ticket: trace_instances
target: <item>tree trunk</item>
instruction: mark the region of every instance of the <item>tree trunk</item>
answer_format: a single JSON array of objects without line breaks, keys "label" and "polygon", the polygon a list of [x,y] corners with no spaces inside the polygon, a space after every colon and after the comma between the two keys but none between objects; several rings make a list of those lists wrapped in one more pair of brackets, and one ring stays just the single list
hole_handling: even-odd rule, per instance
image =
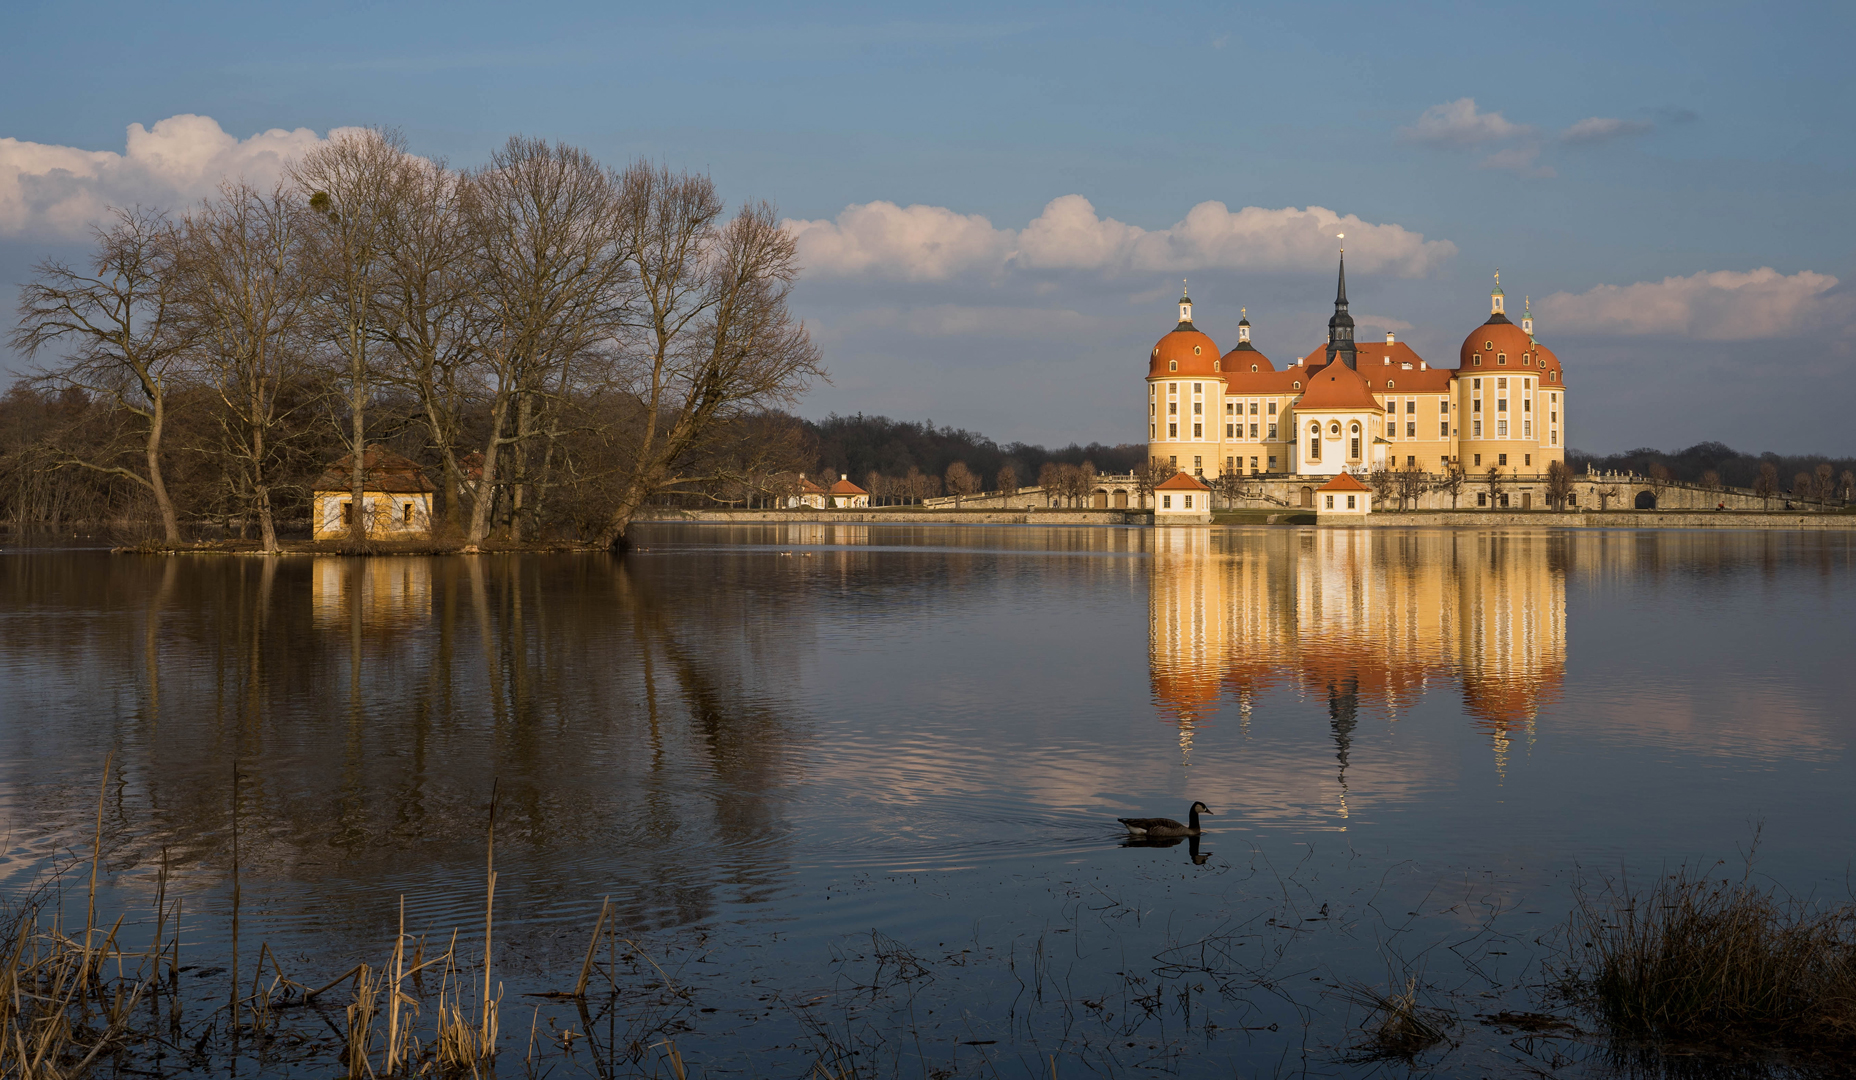
[{"label": "tree trunk", "polygon": [[467,547],[473,549],[482,543],[487,536],[491,522],[491,512],[496,501],[495,474],[496,460],[508,407],[507,395],[499,394],[492,407],[490,431],[483,453],[482,473],[473,504],[470,529],[467,539]]},{"label": "tree trunk", "polygon": [[163,396],[153,396],[146,446],[146,459],[149,476],[149,485],[162,520],[166,543],[179,544],[181,540],[176,511],[166,489],[159,457],[161,439],[163,434],[165,401]]},{"label": "tree trunk", "polygon": [[365,478],[364,473],[365,441],[364,386],[363,379],[364,359],[363,346],[357,342],[355,330],[350,329],[350,343],[352,363],[350,400],[352,429],[351,506],[349,536],[351,544],[360,544],[366,540],[369,532],[364,503]]}]

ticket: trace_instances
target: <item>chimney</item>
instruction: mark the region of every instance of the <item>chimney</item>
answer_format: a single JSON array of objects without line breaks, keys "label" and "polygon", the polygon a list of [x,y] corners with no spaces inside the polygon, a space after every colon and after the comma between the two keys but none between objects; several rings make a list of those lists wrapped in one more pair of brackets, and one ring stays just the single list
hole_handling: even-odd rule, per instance
[{"label": "chimney", "polygon": [[1421,360],[1419,366],[1419,371],[1428,370],[1427,363]]},{"label": "chimney", "polygon": [[1389,355],[1385,355],[1383,359],[1383,366],[1389,366],[1391,362],[1391,359]]},{"label": "chimney", "polygon": [[1386,344],[1390,345],[1395,343],[1395,336],[1393,332],[1389,331],[1386,334]]},{"label": "chimney", "polygon": [[848,481],[848,474],[841,473],[841,481]]}]

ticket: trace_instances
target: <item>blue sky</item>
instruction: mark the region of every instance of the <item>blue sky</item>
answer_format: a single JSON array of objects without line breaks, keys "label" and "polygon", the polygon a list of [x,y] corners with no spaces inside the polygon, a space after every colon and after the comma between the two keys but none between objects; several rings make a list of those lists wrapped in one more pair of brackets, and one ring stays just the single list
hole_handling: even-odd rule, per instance
[{"label": "blue sky", "polygon": [[[1350,227],[1350,291],[1363,336],[1393,329],[1435,363],[1454,365],[1459,342],[1481,320],[1496,267],[1513,302],[1532,295],[1542,337],[1566,363],[1572,445],[1597,451],[1718,439],[1743,448],[1856,453],[1856,301],[1851,300],[1856,95],[1844,52],[1856,19],[1849,5],[1231,5],[637,6],[560,4],[16,5],[8,7],[9,60],[1,69],[0,287],[20,282],[36,257],[72,254],[85,210],[117,200],[183,203],[228,168],[261,173],[270,160],[242,141],[271,129],[302,130],[293,146],[346,125],[398,125],[418,152],[468,166],[513,132],[569,140],[616,164],[640,155],[712,173],[730,199],[768,198],[797,223],[809,269],[798,296],[833,376],[801,405],[806,414],[866,411],[968,426],[1001,439],[1133,441],[1141,437],[1143,358],[1167,328],[1180,277],[1191,277],[1199,326],[1228,348],[1240,307],[1248,307],[1259,347],[1281,363],[1320,341],[1332,295],[1332,235]],[[124,142],[131,123],[164,134],[139,158]],[[128,155],[112,163],[57,148]]]}]

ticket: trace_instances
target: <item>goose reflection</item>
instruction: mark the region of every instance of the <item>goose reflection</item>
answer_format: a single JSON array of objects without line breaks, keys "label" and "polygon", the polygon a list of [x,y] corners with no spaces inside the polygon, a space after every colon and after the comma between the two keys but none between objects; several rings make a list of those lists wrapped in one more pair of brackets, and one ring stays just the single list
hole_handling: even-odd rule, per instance
[{"label": "goose reflection", "polygon": [[1198,834],[1187,837],[1181,836],[1151,837],[1129,836],[1122,841],[1119,846],[1125,848],[1171,848],[1184,842],[1189,844],[1188,854],[1193,865],[1204,865],[1214,853],[1201,850],[1201,838]]}]

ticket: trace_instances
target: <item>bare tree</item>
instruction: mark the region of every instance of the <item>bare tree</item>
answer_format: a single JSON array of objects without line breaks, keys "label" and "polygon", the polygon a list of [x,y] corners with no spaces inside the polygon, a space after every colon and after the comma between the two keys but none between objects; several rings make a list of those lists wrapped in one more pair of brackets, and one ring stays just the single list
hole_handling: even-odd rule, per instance
[{"label": "bare tree", "polygon": [[1171,478],[1175,470],[1168,463],[1157,457],[1152,457],[1142,464],[1136,466],[1134,473],[1136,489],[1143,509],[1147,509],[1156,489],[1157,485]]},{"label": "bare tree", "polygon": [[459,459],[465,442],[464,423],[476,385],[475,316],[479,313],[477,280],[473,276],[475,240],[465,202],[475,190],[442,164],[404,155],[387,174],[391,187],[379,204],[384,241],[376,299],[378,307],[377,333],[389,348],[390,362],[380,366],[379,380],[410,393],[418,403],[421,418],[441,463],[445,522],[452,534],[463,533],[462,498],[467,486]]},{"label": "bare tree", "polygon": [[1486,488],[1490,509],[1498,508],[1503,490],[1503,484],[1502,477],[1498,468],[1493,466],[1488,469],[1483,481]]},{"label": "bare tree", "polygon": [[[506,489],[511,537],[519,540],[526,510],[525,461],[507,462],[503,450],[524,445],[536,434],[536,399],[572,381],[575,362],[613,364],[626,303],[636,298],[627,229],[640,226],[624,220],[612,177],[587,154],[570,146],[514,137],[492,154],[488,164],[468,177],[469,192],[462,202],[473,234],[475,286],[481,309],[473,352],[487,420],[482,450],[482,475],[466,538],[468,551],[487,539],[500,490]],[[671,228],[692,245],[720,209],[711,196],[700,195],[682,208],[691,221]],[[678,316],[667,309],[659,347],[661,380],[693,312]],[[680,281],[668,291],[660,280],[656,302],[675,306],[689,287],[680,268],[671,268]],[[627,446],[617,456],[624,466],[637,462],[638,448]],[[672,252],[670,260],[698,258],[694,251]],[[628,385],[620,400],[638,407]],[[650,491],[636,492],[634,512]],[[637,417],[623,417],[619,423],[638,423]],[[644,440],[655,445],[654,430]],[[653,412],[643,424],[657,422]]]},{"label": "bare tree", "polygon": [[371,395],[370,346],[378,331],[377,293],[387,238],[384,230],[385,204],[394,188],[393,178],[405,155],[404,139],[396,132],[368,129],[337,135],[290,166],[287,176],[304,194],[319,226],[310,235],[305,266],[313,275],[321,312],[322,336],[333,349],[346,383],[351,488],[350,545],[362,545],[368,536],[365,507],[366,411]]},{"label": "bare tree", "polygon": [[1222,473],[1215,480],[1214,487],[1219,497],[1223,499],[1226,508],[1231,508],[1242,496],[1244,489],[1244,477],[1234,470]]},{"label": "bare tree", "polygon": [[863,480],[863,485],[869,494],[872,506],[879,506],[886,505],[887,499],[890,494],[890,480],[877,470],[872,469],[867,472]]},{"label": "bare tree", "polygon": [[1793,497],[1802,501],[1813,498],[1815,494],[1815,483],[1812,474],[1805,472],[1800,472],[1794,475],[1792,490]]},{"label": "bare tree", "polygon": [[[1383,506],[1392,498],[1396,491],[1396,481],[1391,471],[1382,466],[1373,469],[1369,472],[1367,480],[1375,495],[1378,505]],[[1401,501],[1400,508],[1404,509]]]},{"label": "bare tree", "polygon": [[1846,502],[1850,501],[1856,494],[1856,471],[1844,470],[1839,476],[1838,481],[1842,499]]},{"label": "bare tree", "polygon": [[1081,465],[1076,467],[1073,476],[1073,491],[1077,506],[1091,503],[1098,472],[1093,462],[1085,460]]},{"label": "bare tree", "polygon": [[1450,494],[1453,510],[1457,509],[1459,498],[1466,484],[1466,472],[1459,461],[1452,460],[1440,478],[1438,485],[1439,489]]},{"label": "bare tree", "polygon": [[1621,490],[1617,484],[1613,483],[1596,488],[1596,492],[1600,499],[1600,511],[1608,510],[1609,501],[1620,498]]},{"label": "bare tree", "polygon": [[1549,462],[1546,474],[1546,494],[1549,505],[1556,510],[1563,510],[1573,490],[1572,474],[1562,461],[1555,460]]},{"label": "bare tree", "polygon": [[1660,506],[1665,491],[1672,480],[1672,474],[1665,464],[1661,462],[1654,462],[1649,466],[1648,473],[1649,482],[1654,496]]},{"label": "bare tree", "polygon": [[162,213],[140,209],[113,211],[113,224],[94,230],[95,249],[88,275],[50,259],[34,266],[34,280],[20,290],[17,326],[8,338],[12,347],[30,357],[51,346],[66,348],[62,364],[45,374],[51,383],[101,395],[140,420],[143,467],[139,472],[105,458],[67,457],[61,462],[122,477],[148,490],[155,503],[168,544],[180,543],[178,517],[164,478],[161,456],[173,381],[189,340],[178,319],[177,232]]},{"label": "bare tree", "polygon": [[300,265],[306,222],[303,206],[284,185],[265,194],[241,182],[225,184],[217,195],[183,220],[182,298],[202,380],[219,396],[224,451],[238,466],[250,506],[257,514],[262,551],[278,552],[273,500],[274,472],[282,448],[282,430],[291,408],[284,399],[294,371],[302,368],[307,350],[302,334],[311,300],[309,280]]},{"label": "bare tree", "polygon": [[1822,462],[1816,467],[1814,489],[1818,500],[1827,502],[1833,497],[1835,490],[1835,469],[1827,462]]},{"label": "bare tree", "polygon": [[1059,505],[1055,500],[1062,497],[1062,464],[1046,460],[1040,468],[1038,484],[1046,498],[1047,506]]},{"label": "bare tree", "polygon": [[949,465],[945,473],[945,482],[948,492],[956,498],[956,510],[961,507],[961,499],[977,492],[980,486],[978,478],[964,462],[957,461]]},{"label": "bare tree", "polygon": [[1001,466],[996,479],[996,486],[1004,499],[1010,499],[1016,496],[1018,489],[1018,481],[1016,469],[1010,464]]},{"label": "bare tree", "polygon": [[824,371],[805,327],[791,316],[787,301],[799,271],[794,238],[781,227],[774,208],[765,202],[746,205],[724,227],[715,225],[723,208],[708,177],[675,173],[640,162],[621,177],[620,226],[627,263],[638,288],[630,313],[623,384],[637,405],[639,420],[627,444],[629,463],[600,543],[623,550],[631,518],[650,496],[684,482],[681,461],[715,423],[746,409],[789,402]]},{"label": "bare tree", "polygon": [[1393,488],[1398,498],[1400,509],[1415,509],[1428,486],[1426,475],[1415,465],[1409,465],[1393,473]]},{"label": "bare tree", "polygon": [[1770,461],[1762,461],[1754,485],[1754,493],[1762,498],[1762,509],[1769,509],[1770,498],[1777,491],[1778,481],[1778,472],[1776,466]]}]

